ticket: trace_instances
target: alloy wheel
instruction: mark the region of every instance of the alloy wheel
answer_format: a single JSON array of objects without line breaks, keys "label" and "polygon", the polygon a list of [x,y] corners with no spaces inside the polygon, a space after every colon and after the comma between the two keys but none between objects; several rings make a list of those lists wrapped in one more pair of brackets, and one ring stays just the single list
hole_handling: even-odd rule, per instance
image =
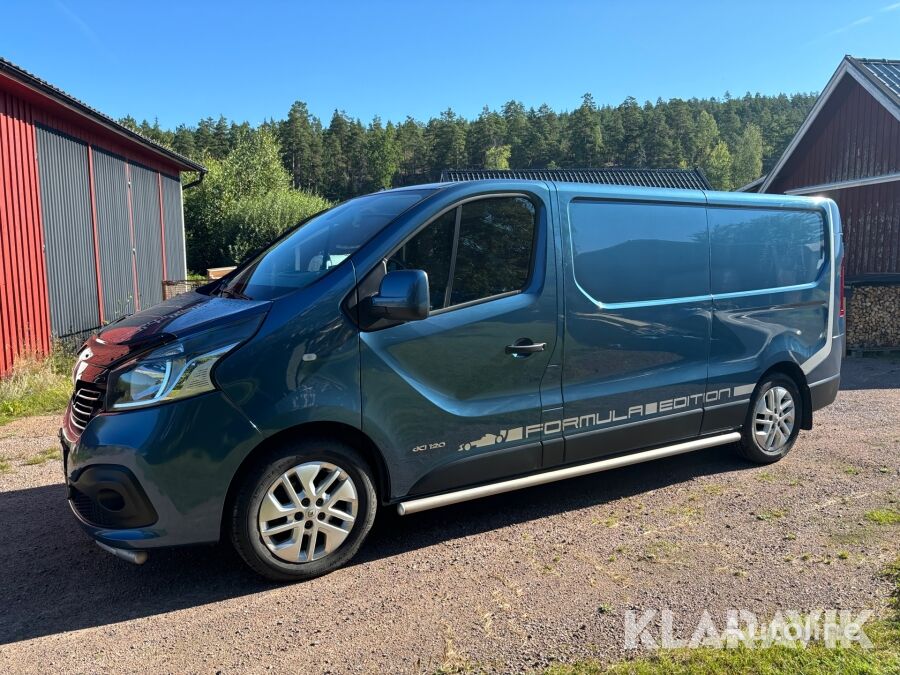
[{"label": "alloy wheel", "polygon": [[347,538],[354,525],[359,506],[356,486],[348,473],[337,465],[327,462],[305,462],[286,471],[269,486],[260,504],[257,521],[258,532],[264,544],[277,558],[292,563],[305,563],[320,559],[335,551]]},{"label": "alloy wheel", "polygon": [[786,388],[779,386],[774,386],[759,397],[754,410],[754,433],[757,444],[766,453],[775,454],[781,451],[788,442],[794,429],[795,421],[795,403],[791,394]]}]

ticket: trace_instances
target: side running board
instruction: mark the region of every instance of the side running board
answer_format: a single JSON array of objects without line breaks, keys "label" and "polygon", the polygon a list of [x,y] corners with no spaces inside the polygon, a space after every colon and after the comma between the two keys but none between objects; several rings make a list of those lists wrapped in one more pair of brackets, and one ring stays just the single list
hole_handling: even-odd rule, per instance
[{"label": "side running board", "polygon": [[439,507],[553,482],[617,468],[739,441],[742,435],[738,431],[685,442],[585,464],[563,468],[503,481],[456,491],[402,502],[397,505],[399,515],[406,515]]}]

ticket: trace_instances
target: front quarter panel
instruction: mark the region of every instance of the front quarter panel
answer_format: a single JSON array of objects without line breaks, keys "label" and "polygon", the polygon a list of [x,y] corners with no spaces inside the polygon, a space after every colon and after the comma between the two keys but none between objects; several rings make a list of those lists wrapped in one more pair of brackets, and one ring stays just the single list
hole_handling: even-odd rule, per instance
[{"label": "front quarter panel", "polygon": [[316,421],[337,422],[360,428],[360,405],[358,331],[341,310],[341,302],[357,283],[352,264],[344,264],[309,288],[276,301],[256,336],[221,364],[216,373],[217,382],[228,397],[255,425],[263,438],[304,423]]}]

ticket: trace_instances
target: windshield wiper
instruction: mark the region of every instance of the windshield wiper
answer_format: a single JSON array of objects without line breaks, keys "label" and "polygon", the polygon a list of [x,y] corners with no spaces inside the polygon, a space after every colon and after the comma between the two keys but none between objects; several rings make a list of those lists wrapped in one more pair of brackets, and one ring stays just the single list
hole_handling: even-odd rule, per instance
[{"label": "windshield wiper", "polygon": [[223,286],[219,291],[218,295],[221,297],[227,297],[235,299],[252,300],[252,298],[241,292],[233,288],[227,286]]}]

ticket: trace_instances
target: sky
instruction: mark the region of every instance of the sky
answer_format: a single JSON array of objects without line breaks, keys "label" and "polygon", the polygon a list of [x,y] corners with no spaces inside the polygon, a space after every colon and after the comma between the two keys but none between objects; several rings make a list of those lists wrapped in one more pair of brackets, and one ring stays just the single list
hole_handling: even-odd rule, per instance
[{"label": "sky", "polygon": [[900,58],[900,3],[895,0],[708,2],[501,0],[311,2],[145,1],[5,0],[0,23],[0,55],[111,116],[154,120],[168,129],[212,115],[255,124],[271,117],[283,118],[293,101],[302,100],[326,123],[336,108],[367,122],[377,114],[384,120],[427,119],[448,108],[473,119],[485,105],[496,109],[512,98],[530,107],[546,103],[556,110],[572,110],[589,91],[598,104],[618,104],[628,96],[646,100],[764,93],[821,91],[845,54],[875,58]]}]

